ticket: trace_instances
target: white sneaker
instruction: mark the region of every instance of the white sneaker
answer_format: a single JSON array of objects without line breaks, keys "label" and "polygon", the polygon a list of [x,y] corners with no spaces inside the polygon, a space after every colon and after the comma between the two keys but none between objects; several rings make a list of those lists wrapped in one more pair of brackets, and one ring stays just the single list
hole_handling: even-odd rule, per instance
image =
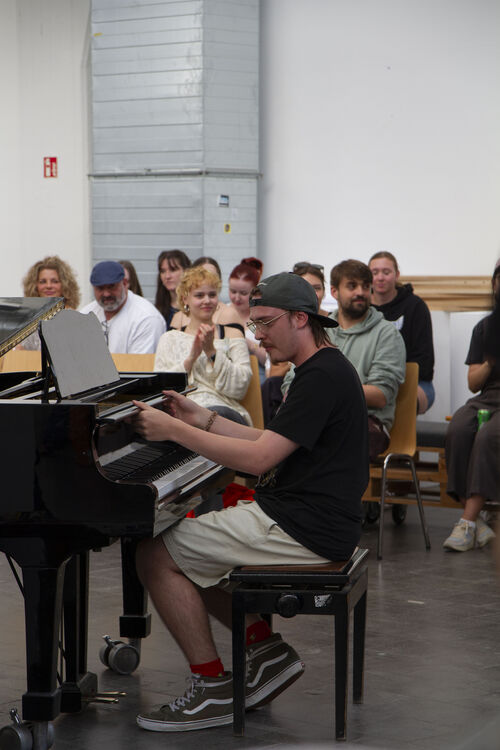
[{"label": "white sneaker", "polygon": [[495,537],[495,533],[487,523],[479,516],[476,520],[476,543],[478,547],[483,547],[493,540]]},{"label": "white sneaker", "polygon": [[454,527],[452,532],[443,544],[444,548],[460,552],[468,551],[474,548],[476,539],[476,529],[470,525],[467,521],[461,519]]}]

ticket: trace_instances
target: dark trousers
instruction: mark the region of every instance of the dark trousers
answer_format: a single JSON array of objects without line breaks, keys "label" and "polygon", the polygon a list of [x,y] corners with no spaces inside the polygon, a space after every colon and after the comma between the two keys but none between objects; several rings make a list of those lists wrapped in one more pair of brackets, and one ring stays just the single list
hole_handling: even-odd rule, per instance
[{"label": "dark trousers", "polygon": [[[465,499],[476,493],[489,501],[500,502],[500,418],[499,391],[490,391],[472,398],[454,414],[447,432],[445,451],[448,478],[447,493],[456,500]],[[478,431],[477,414],[479,409],[488,409],[491,413],[490,419]]]}]

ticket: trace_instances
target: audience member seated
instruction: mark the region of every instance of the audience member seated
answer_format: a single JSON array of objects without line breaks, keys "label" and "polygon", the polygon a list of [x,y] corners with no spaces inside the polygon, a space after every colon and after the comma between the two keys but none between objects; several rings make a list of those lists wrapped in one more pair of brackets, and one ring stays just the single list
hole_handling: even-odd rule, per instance
[{"label": "audience member seated", "polygon": [[172,320],[175,314],[179,309],[177,298],[176,290],[185,269],[191,267],[191,262],[187,255],[181,250],[175,249],[176,250],[163,251],[159,256],[157,261],[158,267],[157,287],[155,301],[155,305],[165,319],[167,330],[172,327]]},{"label": "audience member seated", "polygon": [[[69,265],[57,256],[48,256],[32,265],[23,279],[23,293],[25,297],[63,297],[67,308],[76,309],[80,302],[80,290],[73,271]],[[39,350],[41,345],[38,333],[35,332],[25,339],[18,347],[20,349]]]},{"label": "audience member seated", "polygon": [[[467,401],[454,415],[448,427],[445,449],[448,480],[447,493],[464,506],[462,516],[443,545],[447,549],[462,552],[473,549],[475,545],[483,547],[493,539],[495,534],[479,515],[486,500],[500,502],[500,351],[500,261],[498,261],[493,274],[492,283],[494,298],[494,311],[474,327],[466,362],[468,366],[468,385],[472,393],[480,393]],[[489,411],[489,419],[479,427],[478,413],[481,409]]]},{"label": "audience member seated", "polygon": [[127,288],[133,292],[133,293],[142,297],[144,296],[141,285],[139,281],[138,276],[136,270],[134,266],[130,261],[126,260],[120,260],[119,263],[123,266],[125,274],[125,280],[127,284]]},{"label": "audience member seated", "polygon": [[213,317],[218,305],[218,295],[221,283],[217,275],[200,266],[186,270],[176,291],[178,299],[190,321],[182,330],[169,329],[160,339],[155,360],[155,371],[187,372],[189,384],[197,385],[197,389],[188,397],[202,406],[210,408],[223,416],[243,424],[252,424],[249,415],[239,402],[246,394],[252,375],[248,351],[243,334],[231,325],[213,324]]},{"label": "audience member seated", "polygon": [[[219,299],[218,305],[213,317],[213,324],[232,324],[238,322],[237,316],[230,310],[229,306]],[[193,261],[192,267],[196,267],[201,266],[217,275],[222,282],[221,270],[217,260],[208,256],[201,256]],[[180,309],[172,319],[170,327],[180,329],[189,324],[189,317]]]},{"label": "audience member seated", "polygon": [[85,314],[93,312],[100,322],[111,353],[154,353],[161,335],[166,329],[164,318],[147,299],[133,293],[128,287],[124,277],[125,273],[122,265],[115,261],[102,261],[95,265],[91,274],[90,281],[94,288],[95,300],[84,307],[81,312]]},{"label": "audience member seated", "polygon": [[403,337],[406,349],[406,362],[416,362],[419,366],[418,405],[418,413],[423,414],[432,406],[435,396],[433,383],[434,357],[432,323],[429,310],[425,302],[413,292],[412,284],[401,285],[398,281],[400,273],[396,259],[392,253],[383,251],[373,254],[368,264],[373,276],[373,288],[372,303],[375,308],[383,313],[384,317],[393,323]]},{"label": "audience member seated", "polygon": [[[331,269],[331,292],[338,303],[338,308],[328,316],[338,322],[338,326],[328,331],[331,341],[337,346],[356,369],[362,385],[368,409],[369,442],[370,460],[374,459],[388,447],[394,415],[396,399],[399,387],[405,378],[405,348],[402,338],[392,324],[385,320],[384,316],[370,304],[371,298],[372,274],[368,266],[358,260],[345,260]],[[287,390],[294,373],[290,372],[284,378],[283,390]]]},{"label": "audience member seated", "polygon": [[321,308],[321,304],[325,295],[325,290],[324,267],[320,265],[311,263],[305,261],[296,263],[293,268],[293,273],[294,273],[304,278],[314,289],[318,299],[318,312],[323,315],[327,316],[329,312]]},{"label": "audience member seated", "polygon": [[262,275],[263,263],[256,258],[251,257],[243,259],[231,272],[229,279],[229,292],[230,304],[228,308],[228,313],[238,320],[245,334],[249,353],[256,355],[259,365],[259,371],[261,384],[265,379],[266,375],[265,369],[266,359],[266,352],[260,346],[254,335],[247,325],[250,320],[250,307],[249,302],[251,290],[257,285]]}]

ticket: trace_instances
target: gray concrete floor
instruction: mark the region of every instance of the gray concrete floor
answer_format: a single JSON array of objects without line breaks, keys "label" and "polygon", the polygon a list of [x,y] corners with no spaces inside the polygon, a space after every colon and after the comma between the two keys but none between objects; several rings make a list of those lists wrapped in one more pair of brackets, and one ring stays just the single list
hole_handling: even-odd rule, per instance
[{"label": "gray concrete floor", "polygon": [[[377,525],[364,532],[361,545],[370,548],[368,612],[364,705],[348,705],[348,740],[342,747],[433,750],[462,747],[478,749],[498,747],[500,732],[487,739],[468,739],[498,717],[500,704],[500,583],[496,577],[491,548],[462,554],[445,553],[441,546],[459,513],[448,509],[427,509],[432,549],[426,552],[415,507],[409,508],[406,523],[396,528],[386,512],[384,561],[376,561]],[[152,634],[143,644],[141,663],[135,674],[121,677],[106,669],[98,659],[102,633],[118,636],[118,616],[121,611],[121,594],[119,545],[92,554],[89,638],[89,669],[98,674],[100,690],[124,690],[128,694],[116,705],[91,704],[81,714],[60,716],[55,723],[57,750],[123,749],[194,748],[202,744],[205,750],[221,746],[234,748],[333,744],[333,619],[326,617],[300,616],[290,620],[275,619],[275,627],[297,649],[306,663],[305,675],[269,706],[247,715],[245,738],[233,738],[231,727],[176,734],[157,734],[140,730],[133,720],[138,709],[170,700],[183,693],[187,672],[183,658],[154,613]],[[24,629],[22,600],[4,556],[0,559],[2,598],[0,653],[0,726],[8,723],[8,709],[19,706],[25,687],[24,660]],[[230,637],[218,624],[213,627],[224,663],[230,668]]]}]

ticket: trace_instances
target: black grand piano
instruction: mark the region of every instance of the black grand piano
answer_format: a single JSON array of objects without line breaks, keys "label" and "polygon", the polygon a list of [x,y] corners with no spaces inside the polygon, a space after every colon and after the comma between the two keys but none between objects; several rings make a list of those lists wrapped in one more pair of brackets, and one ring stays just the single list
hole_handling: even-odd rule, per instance
[{"label": "black grand piano", "polygon": [[[141,639],[151,632],[146,596],[135,574],[134,555],[138,539],[159,533],[200,503],[203,493],[228,482],[231,474],[222,467],[171,442],[149,443],[135,434],[127,418],[134,413],[133,398],[159,406],[163,389],[185,390],[187,377],[181,373],[117,373],[96,317],[62,309],[64,300],[36,298],[1,298],[0,303],[0,356],[38,329],[42,351],[41,373],[0,373],[0,421],[3,438],[0,465],[2,484],[0,507],[0,549],[21,568],[25,608],[27,663],[27,690],[22,699],[23,722],[11,711],[13,723],[0,730],[0,750],[6,747],[30,747],[34,750],[47,750],[54,740],[51,722],[61,712],[79,711],[85,701],[98,695],[96,675],[87,672],[88,552],[121,540],[124,612],[120,619],[120,636],[128,639],[134,666],[138,664]],[[64,674],[57,674],[57,657],[61,639],[64,644]],[[106,664],[115,643],[109,640],[103,650]],[[12,744],[12,734],[21,736],[22,744]]]}]

